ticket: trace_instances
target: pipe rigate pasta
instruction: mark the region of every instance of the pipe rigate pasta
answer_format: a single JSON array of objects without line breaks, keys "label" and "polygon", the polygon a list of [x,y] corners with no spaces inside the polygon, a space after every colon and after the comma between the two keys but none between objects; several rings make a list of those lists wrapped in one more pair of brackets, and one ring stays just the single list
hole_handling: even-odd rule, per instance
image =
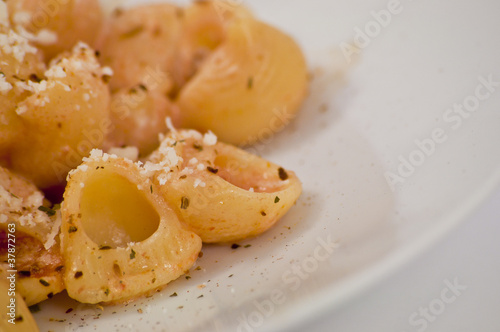
[{"label": "pipe rigate pasta", "polygon": [[231,145],[216,141],[215,135],[211,134],[202,135],[193,131],[179,131],[166,137],[158,151],[151,156],[152,161],[160,164],[170,157],[174,148],[179,157],[179,162],[168,168],[160,167],[155,176],[161,193],[182,217],[187,226],[207,243],[221,243],[235,241],[261,234],[275,224],[294,204],[301,192],[302,186],[295,173]]},{"label": "pipe rigate pasta", "polygon": [[39,49],[43,50],[47,61],[61,53],[70,49],[79,42],[84,42],[90,45],[93,45],[101,28],[103,20],[103,14],[98,0],[60,0],[56,1],[36,0],[15,0],[6,2],[8,7],[10,20],[13,27],[20,31],[36,45]]},{"label": "pipe rigate pasta", "polygon": [[[62,260],[57,235],[59,231],[60,219],[60,212],[55,208],[51,208],[48,202],[43,195],[32,183],[20,176],[0,166],[0,238],[6,241],[0,248],[0,278],[5,279],[9,274],[8,270],[17,270],[16,277],[17,289],[29,306],[42,301],[65,289],[62,278]],[[9,247],[15,248],[14,254],[9,257]],[[15,269],[9,264],[14,263]],[[14,256],[15,260],[8,260]],[[8,231],[14,229],[14,233]],[[10,242],[14,246],[8,246]]]},{"label": "pipe rigate pasta", "polygon": [[84,163],[68,175],[68,183],[62,208],[61,244],[65,265],[64,280],[69,296],[81,302],[90,303],[125,301],[149,292],[162,286],[184,274],[195,263],[201,248],[201,239],[194,233],[183,228],[174,212],[160,195],[156,185],[143,175],[144,170],[129,160],[106,154],[99,150],[94,150],[90,158],[86,158]]},{"label": "pipe rigate pasta", "polygon": [[87,155],[93,148],[101,146],[111,124],[109,118],[109,100],[110,96],[105,82],[107,74],[98,63],[93,50],[84,44],[77,44],[71,53],[54,60],[48,70],[37,81],[19,82],[30,95],[17,105],[16,113],[22,123],[22,138],[13,145],[10,157],[11,167],[18,172],[33,180],[36,185],[41,188],[47,188],[62,183],[68,171],[81,163],[81,158]]},{"label": "pipe rigate pasta", "polygon": [[[219,20],[223,33],[220,43],[213,50],[205,49],[209,54],[204,56],[203,61],[198,61],[197,70],[181,89],[176,99],[176,103],[180,110],[176,125],[183,128],[192,128],[202,131],[211,130],[224,142],[239,145],[253,144],[269,134],[278,132],[294,117],[306,95],[308,83],[306,62],[301,50],[294,40],[279,30],[255,19],[241,9],[228,19]],[[199,31],[198,39],[203,35],[203,31]]]}]

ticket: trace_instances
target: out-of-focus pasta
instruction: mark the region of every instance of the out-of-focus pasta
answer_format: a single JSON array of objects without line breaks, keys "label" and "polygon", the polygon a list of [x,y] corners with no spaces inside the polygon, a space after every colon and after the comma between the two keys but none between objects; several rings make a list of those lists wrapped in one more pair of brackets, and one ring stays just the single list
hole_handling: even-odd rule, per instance
[{"label": "out-of-focus pasta", "polygon": [[112,124],[111,129],[105,140],[105,150],[113,147],[132,146],[137,147],[142,158],[151,153],[158,145],[158,133],[166,132],[165,118],[175,112],[174,107],[166,95],[154,87],[139,84],[129,89],[121,89],[115,92],[112,96],[110,110],[111,122]]},{"label": "out-of-focus pasta", "polygon": [[101,52],[101,60],[103,64],[111,67],[114,71],[114,75],[110,82],[110,86],[113,91],[120,88],[129,89],[139,84],[150,86],[155,85],[157,89],[166,95],[171,89],[173,83],[169,73],[173,65],[174,46],[177,42],[181,23],[181,15],[178,7],[170,4],[157,4],[135,7],[125,10],[116,10],[106,25],[96,48]]},{"label": "out-of-focus pasta", "polygon": [[[31,45],[28,40],[11,29],[8,20],[0,21],[0,56],[0,160],[5,159],[9,152],[12,144],[20,139],[22,130],[22,122],[15,112],[18,103],[30,94],[18,85],[20,80],[28,81],[36,77],[41,77],[45,70],[42,53],[36,48]],[[6,5],[2,2],[0,5],[0,10],[6,10]]]},{"label": "out-of-focus pasta", "polygon": [[90,45],[93,45],[101,28],[103,16],[98,0],[66,0],[62,1],[30,0],[12,0],[7,2],[9,12],[9,16],[12,26],[18,30],[44,52],[47,60],[49,60],[61,53],[70,49],[79,42],[84,42]]},{"label": "out-of-focus pasta", "polygon": [[146,81],[159,81],[162,87],[161,91],[169,96],[176,105],[170,115],[177,127],[192,128],[202,131],[212,130],[222,141],[237,145],[249,145],[279,131],[293,119],[307,93],[308,79],[306,62],[301,50],[294,40],[279,30],[259,21],[243,6],[238,6],[222,11],[218,1],[199,1],[184,9],[168,4],[149,5],[116,11],[98,44],[102,54],[101,61],[112,68],[115,74],[111,82],[112,89],[124,88],[129,89]]},{"label": "out-of-focus pasta", "polygon": [[[219,1],[197,1],[185,8],[170,4],[157,4],[117,10],[104,22],[97,0],[70,0],[50,2],[43,0],[0,1],[0,243],[0,277],[9,269],[5,240],[15,227],[16,249],[17,289],[29,305],[42,301],[65,289],[71,298],[87,303],[127,301],[161,288],[190,269],[200,253],[202,243],[226,243],[256,236],[267,230],[286,214],[301,194],[302,186],[295,173],[231,145],[251,144],[280,130],[293,118],[307,92],[306,62],[298,45],[286,34],[258,20],[244,6],[220,7]],[[61,209],[47,200],[41,190],[49,197],[55,188],[65,188]],[[175,130],[172,121],[179,127],[195,129]]]},{"label": "out-of-focus pasta", "polygon": [[243,17],[251,17],[252,14],[243,6],[234,6],[228,9],[223,9],[221,1],[197,1],[186,7],[183,11],[182,27],[177,45],[175,45],[175,66],[171,68],[173,77],[176,84],[177,93],[199,71],[207,57],[226,40],[228,26],[236,16]]},{"label": "out-of-focus pasta", "polygon": [[172,158],[173,151],[181,157],[175,167],[161,168],[155,175],[161,193],[174,208],[191,230],[197,234],[207,243],[221,243],[235,241],[261,234],[275,224],[293,205],[300,195],[302,187],[300,182],[294,173],[236,147],[217,141],[215,135],[211,134],[202,135],[194,131],[183,131],[169,134],[164,140],[161,146],[150,158],[152,162],[161,165]]},{"label": "out-of-focus pasta", "polygon": [[0,317],[0,331],[19,332],[39,332],[37,325],[29,309],[20,296],[12,292],[11,282],[14,282],[10,279],[6,279],[2,278],[0,281],[0,306],[4,311]]},{"label": "out-of-focus pasta", "polygon": [[[241,10],[228,20],[219,20],[224,32],[221,41],[197,68],[196,72],[180,91],[176,101],[180,111],[180,118],[176,125],[183,128],[193,128],[203,131],[210,129],[224,142],[240,145],[251,144],[263,139],[270,133],[276,133],[293,119],[306,95],[308,83],[306,62],[300,48],[289,36],[274,28],[253,18]],[[199,34],[199,39],[203,34],[203,29]]]},{"label": "out-of-focus pasta", "polygon": [[[25,179],[5,169],[0,167],[0,237],[2,244],[0,248],[0,276],[4,279],[9,275],[8,270],[16,270],[16,281],[17,289],[29,306],[42,301],[65,289],[62,278],[62,270],[63,264],[58,241],[60,218],[60,212],[50,207],[49,202],[45,200],[43,194],[31,183]],[[10,266],[8,242],[14,243],[15,252],[15,269]],[[8,238],[9,229],[15,229],[14,242]]]},{"label": "out-of-focus pasta", "polygon": [[17,141],[12,148],[10,159],[13,169],[33,180],[38,187],[45,188],[62,183],[68,171],[76,166],[81,162],[81,158],[87,155],[93,148],[101,146],[111,124],[109,118],[109,93],[105,81],[108,74],[99,65],[93,51],[84,44],[79,44],[74,47],[72,54],[65,55],[53,61],[49,69],[36,82],[30,81],[18,81],[17,84],[30,93],[29,97],[17,104],[16,112],[23,126],[22,134],[23,138]]},{"label": "out-of-focus pasta", "polygon": [[196,260],[201,249],[201,239],[194,233],[183,229],[176,214],[163,199],[159,193],[158,187],[143,175],[144,171],[139,165],[113,155],[102,154],[101,150],[94,150],[90,158],[69,174],[62,211],[61,242],[65,265],[64,281],[69,295],[80,302],[91,303],[124,301],[138,296],[158,288],[177,278],[190,268]]}]

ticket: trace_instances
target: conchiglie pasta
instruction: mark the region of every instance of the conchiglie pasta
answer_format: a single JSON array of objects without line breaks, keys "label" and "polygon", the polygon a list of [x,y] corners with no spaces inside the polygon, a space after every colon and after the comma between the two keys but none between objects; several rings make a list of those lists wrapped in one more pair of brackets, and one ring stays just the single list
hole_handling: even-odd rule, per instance
[{"label": "conchiglie pasta", "polygon": [[125,301],[156,289],[177,278],[190,268],[197,258],[201,247],[201,240],[197,235],[182,228],[177,216],[160,195],[157,186],[143,175],[144,170],[137,165],[128,160],[105,154],[98,150],[94,150],[90,158],[69,175],[62,210],[61,240],[65,266],[64,278],[69,296],[81,302],[88,303]]},{"label": "conchiglie pasta", "polygon": [[306,95],[308,84],[306,62],[298,45],[288,36],[275,28],[244,15],[233,18],[228,25],[226,38],[204,61],[197,72],[181,90],[176,101],[180,111],[180,119],[175,125],[185,128],[194,128],[201,131],[212,130],[222,141],[238,145],[251,144],[267,136],[270,132],[274,133],[282,129],[294,117]]},{"label": "conchiglie pasta", "polygon": [[[62,272],[63,264],[57,236],[60,222],[60,212],[50,208],[49,203],[44,198],[42,193],[31,183],[25,179],[3,168],[0,168],[0,232],[3,238],[9,239],[9,229],[15,229],[15,256],[16,281],[17,289],[29,306],[42,301],[65,289],[62,279]],[[9,265],[8,246],[0,248],[0,275],[2,279],[9,275],[7,271],[13,269]]]},{"label": "conchiglie pasta", "polygon": [[98,0],[71,0],[57,1],[35,0],[16,0],[7,2],[10,20],[13,27],[24,32],[34,43],[38,47],[43,50],[47,60],[51,59],[60,53],[70,49],[79,42],[84,42],[90,45],[94,44],[103,21],[103,15]]},{"label": "conchiglie pasta", "polygon": [[27,97],[30,94],[18,85],[42,76],[45,70],[45,66],[41,52],[37,49],[29,44],[28,40],[9,28],[0,24],[0,39],[5,46],[0,48],[0,159],[6,158],[11,145],[20,138],[22,125],[20,120],[16,113],[17,103]]},{"label": "conchiglie pasta", "polygon": [[163,168],[157,172],[156,177],[161,193],[182,217],[187,226],[207,243],[221,243],[239,240],[261,234],[275,224],[294,204],[302,190],[301,184],[295,174],[263,159],[230,145],[220,142],[215,143],[215,136],[211,134],[202,135],[183,131],[167,137],[158,151],[151,156],[152,162],[159,163],[169,156],[168,150],[174,148],[181,158],[174,168],[175,172],[171,174],[170,170]]},{"label": "conchiglie pasta", "polygon": [[180,25],[179,7],[168,4],[156,4],[136,7],[126,10],[119,10],[114,12],[113,16],[107,24],[96,47],[101,53],[101,59],[102,63],[111,67],[114,71],[114,75],[110,83],[112,90],[123,88],[129,89],[139,84],[143,84],[166,93],[172,89],[172,81],[169,71],[173,64],[173,46],[177,41]]},{"label": "conchiglie pasta", "polygon": [[143,84],[139,84],[129,89],[120,89],[113,94],[111,100],[110,113],[112,125],[105,143],[105,148],[128,146],[134,146],[138,148],[140,157],[144,157],[150,154],[158,145],[158,135],[166,131],[165,118],[172,115],[173,111],[173,106],[169,99],[162,93],[158,89],[154,89]]},{"label": "conchiglie pasta", "polygon": [[92,148],[101,146],[110,127],[109,112],[109,91],[105,82],[107,75],[98,64],[93,51],[84,44],[78,44],[73,50],[73,54],[56,59],[45,73],[46,79],[25,84],[25,89],[33,94],[18,104],[16,112],[23,124],[23,139],[16,143],[12,150],[11,157],[12,168],[20,173],[33,180],[38,187],[45,188],[62,183],[68,171],[80,163],[82,157],[87,155]]},{"label": "conchiglie pasta", "polygon": [[251,13],[243,6],[224,6],[223,1],[199,1],[191,4],[183,11],[182,27],[177,45],[175,45],[175,64],[172,69],[172,74],[176,83],[177,92],[193,77],[203,64],[206,58],[219,46],[226,40],[226,30],[229,23],[237,16],[246,16],[250,17]]}]

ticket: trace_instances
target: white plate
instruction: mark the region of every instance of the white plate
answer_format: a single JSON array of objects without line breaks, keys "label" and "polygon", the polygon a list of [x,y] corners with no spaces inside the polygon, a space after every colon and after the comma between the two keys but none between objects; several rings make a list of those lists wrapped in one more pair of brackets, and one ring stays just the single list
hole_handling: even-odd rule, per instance
[{"label": "white plate", "polygon": [[[190,272],[191,280],[182,277],[154,296],[125,306],[108,306],[101,308],[74,303],[63,294],[44,304],[35,316],[42,330],[63,331],[161,331],[276,331],[303,324],[316,315],[333,309],[401,266],[437,240],[475,208],[500,181],[500,83],[500,26],[498,1],[443,0],[438,2],[402,0],[353,0],[349,1],[303,0],[248,0],[247,4],[262,19],[292,34],[304,48],[314,76],[310,96],[298,118],[284,132],[252,149],[267,158],[297,172],[304,185],[304,192],[297,204],[283,220],[263,236],[240,243],[242,247],[235,250],[227,247],[205,246],[202,257]],[[349,64],[345,51],[355,52]],[[463,105],[463,116],[453,112]],[[357,51],[347,46],[355,43],[360,47]],[[238,5],[242,0],[231,0],[229,4]]]}]

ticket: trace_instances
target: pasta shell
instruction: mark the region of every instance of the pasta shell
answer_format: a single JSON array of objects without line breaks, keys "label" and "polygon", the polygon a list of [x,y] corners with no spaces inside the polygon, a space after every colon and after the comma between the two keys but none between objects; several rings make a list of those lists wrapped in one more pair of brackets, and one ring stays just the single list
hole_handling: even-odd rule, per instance
[{"label": "pasta shell", "polygon": [[[43,195],[33,184],[21,177],[3,168],[0,168],[0,237],[2,244],[0,251],[0,276],[5,277],[9,275],[9,270],[17,270],[16,277],[17,290],[29,306],[42,301],[63,290],[62,272],[63,264],[57,236],[60,223],[60,212],[50,208]],[[9,254],[10,243],[15,246],[15,269],[10,265]],[[15,230],[13,238],[11,230]]]},{"label": "pasta shell", "polygon": [[72,54],[63,56],[53,62],[39,82],[26,82],[24,86],[26,91],[30,92],[30,96],[18,104],[16,112],[23,126],[22,134],[23,138],[12,147],[11,157],[12,169],[29,178],[40,188],[46,188],[63,183],[67,173],[81,162],[81,158],[87,155],[93,148],[101,147],[111,124],[109,118],[109,89],[105,82],[106,74],[100,66],[95,56],[94,51],[84,44],[78,44],[73,50]]},{"label": "pasta shell", "polygon": [[270,26],[247,16],[236,16],[228,26],[225,41],[208,56],[192,79],[182,88],[176,101],[180,111],[180,119],[175,125],[184,128],[193,128],[201,131],[212,130],[222,141],[237,145],[245,145],[254,143],[280,130],[293,119],[306,95],[308,84],[306,63],[300,48],[289,36]]},{"label": "pasta shell", "polygon": [[181,35],[175,48],[175,64],[171,70],[176,84],[177,92],[192,78],[201,67],[208,56],[225,41],[227,32],[227,26],[233,20],[235,16],[251,16],[251,14],[243,5],[237,5],[231,6],[222,1],[196,1],[183,10]]},{"label": "pasta shell", "polygon": [[36,46],[42,49],[47,59],[51,59],[60,53],[69,50],[79,42],[84,42],[92,46],[96,40],[98,32],[101,28],[103,21],[103,14],[98,0],[72,0],[56,1],[34,0],[17,0],[7,2],[9,12],[9,16],[12,26],[18,30],[22,30],[24,35],[27,35]]},{"label": "pasta shell", "polygon": [[[169,175],[163,169],[157,173],[156,180],[160,185],[160,192],[175,209],[187,226],[207,243],[221,243],[235,241],[261,234],[274,225],[294,204],[300,195],[302,188],[299,180],[294,173],[236,147],[220,142],[214,143],[213,134],[206,136],[183,131],[167,137],[158,151],[151,156],[152,162],[160,162],[167,153],[160,153],[167,150],[166,145],[175,146],[176,151],[182,158],[174,173]],[[162,185],[162,178],[168,176],[167,182]]]},{"label": "pasta shell", "polygon": [[45,70],[45,66],[41,52],[37,49],[30,45],[29,41],[8,27],[0,25],[0,40],[6,45],[0,49],[0,158],[6,158],[12,146],[22,135],[22,122],[19,118],[16,113],[17,104],[29,95],[21,86],[24,82],[42,77]]},{"label": "pasta shell", "polygon": [[114,72],[110,85],[113,91],[122,88],[129,89],[139,84],[150,86],[157,85],[153,88],[157,88],[164,94],[168,93],[172,87],[172,81],[169,71],[173,63],[174,44],[177,42],[180,26],[179,8],[170,4],[158,4],[134,7],[130,9],[116,11],[107,24],[96,48],[101,52],[101,58],[102,63],[111,67]]},{"label": "pasta shell", "polygon": [[129,160],[123,159],[94,150],[90,158],[68,176],[68,183],[62,208],[62,228],[61,233],[62,251],[65,263],[64,279],[69,296],[81,302],[90,303],[125,301],[156,289],[177,278],[190,268],[197,258],[201,247],[201,240],[197,235],[182,228],[177,216],[160,195],[156,185],[143,175],[144,170]]},{"label": "pasta shell", "polygon": [[166,131],[165,118],[171,115],[173,106],[169,99],[161,92],[141,84],[130,89],[120,89],[112,95],[110,111],[112,126],[105,143],[106,150],[111,147],[134,146],[138,148],[141,158],[148,155],[159,146],[158,135]]}]

